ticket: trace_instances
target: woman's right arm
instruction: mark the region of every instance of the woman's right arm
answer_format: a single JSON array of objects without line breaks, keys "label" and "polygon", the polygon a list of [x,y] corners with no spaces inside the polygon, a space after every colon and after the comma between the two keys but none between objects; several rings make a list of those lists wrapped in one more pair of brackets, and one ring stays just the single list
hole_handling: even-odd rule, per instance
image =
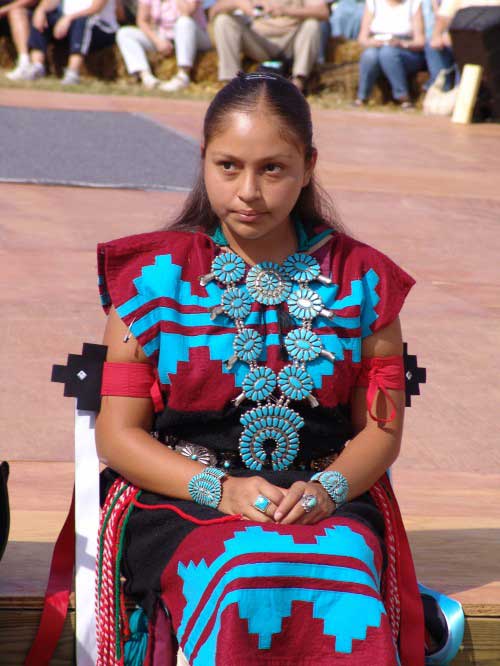
[{"label": "woman's right arm", "polygon": [[358,41],[364,48],[373,47],[373,46],[378,47],[382,45],[379,41],[374,39],[371,36],[370,38],[371,26],[374,16],[366,4],[365,7],[361,23],[360,31],[358,37]]},{"label": "woman's right arm", "polygon": [[[96,442],[99,459],[136,486],[153,492],[180,499],[191,499],[188,489],[189,482],[194,475],[204,470],[205,466],[173,451],[150,435],[153,419],[152,399],[112,396],[103,396],[100,411],[96,421]],[[264,494],[274,503],[269,513],[280,503],[283,496],[281,489],[259,477],[241,478],[230,477],[223,481],[223,493],[219,509],[226,514],[241,514],[254,521],[269,522],[272,518],[259,512],[252,506],[258,494]],[[149,361],[133,335],[126,343],[122,342],[128,331],[113,307],[109,314],[103,342],[108,346],[107,361],[122,363],[143,363]]]},{"label": "woman's right arm", "polygon": [[[203,465],[178,454],[159,442],[150,434],[153,418],[153,407],[151,398],[143,398],[112,396],[103,396],[100,411],[96,421],[96,441],[98,454],[101,461],[111,467],[135,485],[144,489],[178,498],[189,499],[188,484],[193,475],[203,470]],[[111,309],[104,334],[104,344],[108,346],[107,358],[109,362],[129,363],[148,362],[147,358],[133,335],[126,344],[122,341],[128,330],[114,309]]]}]

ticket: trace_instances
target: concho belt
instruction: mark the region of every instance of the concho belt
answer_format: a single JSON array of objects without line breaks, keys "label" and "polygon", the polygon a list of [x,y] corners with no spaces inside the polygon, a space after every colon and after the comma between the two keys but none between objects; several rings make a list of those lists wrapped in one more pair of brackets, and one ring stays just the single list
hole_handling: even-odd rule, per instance
[{"label": "concho belt", "polygon": [[[218,467],[227,471],[247,468],[240,456],[239,451],[233,450],[216,450],[167,435],[164,439],[165,444],[174,451],[191,459],[199,462],[205,465]],[[308,470],[316,472],[321,471],[333,463],[340,453],[333,451],[332,453],[321,457],[305,460],[299,457],[287,468],[293,470]],[[270,464],[268,470],[273,470]],[[268,469],[264,465],[263,470]]]}]

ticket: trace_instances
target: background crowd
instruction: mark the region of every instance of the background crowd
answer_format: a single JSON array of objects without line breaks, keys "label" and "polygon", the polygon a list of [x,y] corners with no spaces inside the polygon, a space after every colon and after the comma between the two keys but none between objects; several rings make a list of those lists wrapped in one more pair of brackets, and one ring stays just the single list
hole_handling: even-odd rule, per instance
[{"label": "background crowd", "polygon": [[[33,81],[46,75],[46,54],[49,40],[68,40],[69,57],[61,84],[74,85],[79,83],[81,66],[86,55],[116,42],[128,71],[146,88],[174,92],[188,86],[197,53],[215,47],[217,51],[219,81],[229,81],[240,68],[242,54],[256,61],[290,62],[292,80],[299,89],[304,89],[314,67],[324,60],[329,36],[358,40],[363,48],[360,63],[360,76],[356,105],[361,106],[367,102],[375,82],[382,74],[388,79],[394,100],[404,108],[411,108],[409,78],[418,71],[429,70],[428,87],[432,84],[441,70],[446,72],[445,90],[454,86],[458,79],[448,30],[451,20],[458,10],[473,5],[500,5],[500,0],[441,0],[393,0],[342,0],[332,3],[321,0],[13,0],[0,0],[0,24],[8,25],[18,55],[17,66],[5,75],[11,80]],[[147,56],[153,52],[176,57],[177,73],[170,80],[160,81],[152,72]]]}]

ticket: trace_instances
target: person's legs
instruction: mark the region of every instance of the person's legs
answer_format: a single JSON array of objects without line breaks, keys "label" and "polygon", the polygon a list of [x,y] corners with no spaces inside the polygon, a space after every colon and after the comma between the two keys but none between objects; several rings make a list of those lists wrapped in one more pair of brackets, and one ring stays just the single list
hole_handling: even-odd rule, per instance
[{"label": "person's legs", "polygon": [[11,35],[18,55],[16,68],[5,75],[11,80],[21,80],[23,76],[31,67],[28,48],[28,43],[30,31],[30,11],[24,7],[17,7],[8,12],[8,21]]},{"label": "person's legs", "polygon": [[380,49],[375,47],[369,47],[363,51],[360,59],[359,72],[359,83],[358,87],[357,100],[364,103],[369,98],[374,85],[381,72],[381,69],[379,59],[379,53]]},{"label": "person's legs", "polygon": [[153,88],[159,81],[153,75],[146,54],[147,51],[156,51],[155,47],[151,40],[136,26],[126,26],[120,28],[116,35],[116,42],[124,60],[128,74],[137,74],[146,88]]},{"label": "person's legs", "polygon": [[28,48],[30,52],[31,64],[30,68],[19,78],[25,80],[33,80],[45,76],[45,60],[48,42],[52,34],[52,29],[62,15],[62,11],[58,8],[46,14],[47,27],[41,32],[31,24],[28,42]]},{"label": "person's legs", "polygon": [[393,98],[399,101],[408,101],[410,97],[408,81],[408,77],[418,71],[425,69],[425,58],[422,51],[417,52],[392,46],[384,46],[380,48],[380,65],[384,74],[390,82]]},{"label": "person's legs", "polygon": [[80,71],[84,58],[84,44],[88,48],[91,37],[91,27],[88,23],[88,17],[82,17],[72,21],[69,29],[67,38],[69,42],[69,54],[68,64],[62,82],[65,85],[71,85],[78,84],[80,80]]},{"label": "person's legs", "polygon": [[215,17],[214,24],[214,33],[219,63],[218,72],[218,80],[225,81],[232,79],[237,73],[241,66],[240,55],[242,51],[249,57],[257,61],[262,61],[278,55],[279,48],[247,27],[241,17],[233,16],[226,14],[220,14]]},{"label": "person's legs", "polygon": [[329,21],[322,21],[320,31],[320,51],[318,59],[318,64],[324,64],[326,61],[328,50],[328,44],[331,34],[331,26]]},{"label": "person's legs", "polygon": [[454,60],[452,51],[450,48],[438,49],[431,47],[429,43],[426,43],[425,48],[425,57],[429,74],[429,79],[426,85],[426,89],[432,85],[441,70],[451,70],[447,73],[444,88],[445,92],[449,90],[453,87],[454,79]]},{"label": "person's legs", "polygon": [[35,63],[44,63],[49,39],[51,37],[53,28],[62,15],[62,11],[59,8],[47,13],[46,16],[47,25],[43,32],[35,28],[32,23],[29,34],[28,47],[31,53],[31,60]]},{"label": "person's legs", "polygon": [[178,70],[175,76],[171,79],[160,85],[159,89],[166,92],[174,92],[182,89],[188,86],[190,82],[191,72],[196,56],[198,50],[208,50],[211,46],[210,40],[206,31],[201,28],[191,16],[180,16],[175,23],[174,32],[174,40]]},{"label": "person's legs", "polygon": [[321,42],[321,33],[320,20],[309,18],[302,21],[294,36],[291,46],[293,54],[292,79],[297,86],[302,90],[306,79],[310,76],[312,70],[318,58]]},{"label": "person's legs", "polygon": [[24,58],[29,60],[28,43],[30,31],[30,13],[28,9],[24,7],[17,7],[8,12],[8,19],[11,36],[19,56],[24,56]]},{"label": "person's legs", "polygon": [[107,46],[111,46],[114,42],[114,33],[101,30],[97,25],[93,25],[91,18],[87,17],[82,17],[72,21],[68,34],[70,57],[69,55],[68,65],[61,83],[64,85],[74,85],[80,83],[80,71],[87,53],[98,50]]}]

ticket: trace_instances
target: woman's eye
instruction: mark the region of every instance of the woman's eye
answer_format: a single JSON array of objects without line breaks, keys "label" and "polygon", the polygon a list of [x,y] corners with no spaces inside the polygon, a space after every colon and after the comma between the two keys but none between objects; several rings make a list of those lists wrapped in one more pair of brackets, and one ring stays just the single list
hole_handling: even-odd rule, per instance
[{"label": "woman's eye", "polygon": [[273,174],[277,174],[281,172],[282,171],[282,167],[278,164],[270,163],[265,166],[265,169],[266,173]]},{"label": "woman's eye", "polygon": [[233,171],[235,164],[229,161],[224,161],[219,163],[223,171],[228,172]]}]

